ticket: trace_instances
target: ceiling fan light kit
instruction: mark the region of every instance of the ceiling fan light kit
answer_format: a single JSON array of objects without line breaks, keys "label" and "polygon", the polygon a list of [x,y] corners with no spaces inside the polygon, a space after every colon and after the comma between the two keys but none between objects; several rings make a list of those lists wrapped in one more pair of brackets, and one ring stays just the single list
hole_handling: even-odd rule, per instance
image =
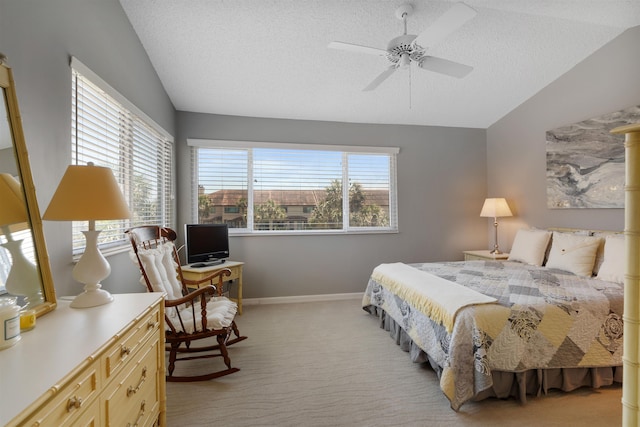
[{"label": "ceiling fan light kit", "polygon": [[404,33],[389,42],[386,50],[336,41],[329,43],[329,48],[383,56],[391,63],[389,67],[379,75],[367,86],[362,90],[367,91],[375,89],[399,68],[408,69],[413,61],[419,68],[457,78],[463,78],[472,71],[473,67],[445,59],[431,56],[426,54],[428,49],[436,44],[458,29],[475,16],[477,12],[465,4],[460,2],[455,4],[441,16],[430,26],[418,35],[407,34],[407,17],[413,13],[413,7],[409,4],[403,4],[396,9],[395,16],[403,21]]}]

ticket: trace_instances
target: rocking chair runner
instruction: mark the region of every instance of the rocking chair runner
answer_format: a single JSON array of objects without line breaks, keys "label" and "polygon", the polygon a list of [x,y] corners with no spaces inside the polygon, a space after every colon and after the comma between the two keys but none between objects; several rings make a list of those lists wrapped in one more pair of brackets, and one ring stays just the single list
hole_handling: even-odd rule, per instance
[{"label": "rocking chair runner", "polygon": [[[156,226],[141,226],[127,230],[133,249],[134,261],[138,263],[144,283],[150,292],[161,291],[166,293],[165,303],[166,349],[169,353],[167,381],[175,381],[179,382],[208,380],[239,371],[239,368],[233,368],[226,347],[247,338],[240,335],[234,320],[238,305],[222,295],[224,277],[231,274],[230,269],[222,269],[198,281],[194,281],[183,278],[180,262],[174,243],[177,235],[172,229]],[[214,357],[222,357],[228,368],[206,374],[190,376],[174,376],[175,362],[180,361]],[[217,340],[217,345],[195,347],[190,344],[194,341],[213,337]],[[190,293],[186,285],[199,286],[197,290]],[[232,331],[236,338],[230,339]],[[201,355],[188,356],[197,353]]]}]

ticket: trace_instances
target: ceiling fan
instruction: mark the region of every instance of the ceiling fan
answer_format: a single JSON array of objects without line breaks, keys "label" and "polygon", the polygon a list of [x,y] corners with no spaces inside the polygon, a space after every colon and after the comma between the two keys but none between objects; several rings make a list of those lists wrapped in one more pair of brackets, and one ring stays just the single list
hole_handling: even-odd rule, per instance
[{"label": "ceiling fan", "polygon": [[404,4],[397,8],[395,14],[397,18],[402,20],[404,25],[404,34],[394,38],[389,42],[386,50],[336,41],[329,43],[328,48],[343,50],[353,52],[385,56],[390,63],[389,67],[373,80],[363,91],[370,91],[375,89],[385,80],[399,68],[409,68],[412,61],[420,68],[458,78],[464,77],[472,71],[473,67],[433,56],[427,55],[427,50],[445,38],[475,16],[477,12],[472,8],[460,2],[455,4],[442,15],[429,27],[418,35],[407,34],[407,17],[413,13],[413,7],[409,4]]}]

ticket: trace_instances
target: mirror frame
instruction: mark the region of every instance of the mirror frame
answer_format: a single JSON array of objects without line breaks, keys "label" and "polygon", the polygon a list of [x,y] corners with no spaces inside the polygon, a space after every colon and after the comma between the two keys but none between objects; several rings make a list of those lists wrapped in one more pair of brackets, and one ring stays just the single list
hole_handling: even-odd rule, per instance
[{"label": "mirror frame", "polygon": [[4,99],[8,112],[8,116],[13,142],[14,151],[25,197],[37,262],[42,284],[44,302],[35,307],[37,317],[56,309],[57,304],[55,292],[45,240],[40,212],[38,205],[25,141],[12,72],[11,68],[4,62],[4,56],[0,53],[0,86],[4,91]]}]

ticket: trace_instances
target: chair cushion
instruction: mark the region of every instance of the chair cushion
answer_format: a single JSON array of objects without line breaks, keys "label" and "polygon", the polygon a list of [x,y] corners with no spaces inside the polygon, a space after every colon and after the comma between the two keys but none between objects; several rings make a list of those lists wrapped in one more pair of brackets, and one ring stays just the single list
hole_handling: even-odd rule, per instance
[{"label": "chair cushion", "polygon": [[[151,249],[139,249],[138,255],[151,285],[152,289],[157,292],[165,292],[169,300],[176,299],[182,297],[181,287],[177,277],[177,266],[172,256],[173,246],[173,242],[168,242]],[[144,277],[141,277],[140,281],[146,287]],[[137,263],[137,259],[135,259],[135,254],[132,253],[133,260]]]},{"label": "chair cushion", "polygon": [[173,256],[174,246],[173,242],[166,242],[159,247],[163,250],[162,262],[161,263],[164,268],[166,272],[167,281],[172,289],[174,295],[176,299],[182,297],[182,287],[180,282],[178,279],[177,270],[178,266]]},{"label": "chair cushion", "polygon": [[[225,297],[216,297],[207,303],[207,329],[219,329],[229,327],[234,320],[237,310],[237,304]],[[180,317],[183,319],[184,329],[178,320],[172,320],[173,325],[177,330],[192,333],[194,332],[194,325],[191,307],[180,310]],[[202,327],[200,320],[200,313],[198,308],[196,308],[196,328],[201,331]]]}]

